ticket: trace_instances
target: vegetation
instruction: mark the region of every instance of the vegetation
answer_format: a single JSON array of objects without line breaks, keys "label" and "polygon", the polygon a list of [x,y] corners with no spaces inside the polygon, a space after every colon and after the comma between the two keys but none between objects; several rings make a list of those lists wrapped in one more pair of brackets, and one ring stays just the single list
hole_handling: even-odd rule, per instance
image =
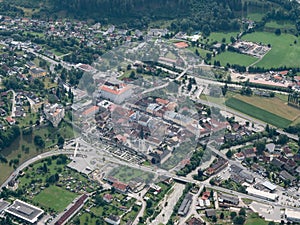
[{"label": "vegetation", "polygon": [[226,101],[226,105],[241,112],[265,122],[281,128],[287,127],[291,122],[291,120],[286,119],[282,117],[278,116],[273,113],[269,112],[265,110],[252,105],[238,99],[234,98],[231,98]]}]

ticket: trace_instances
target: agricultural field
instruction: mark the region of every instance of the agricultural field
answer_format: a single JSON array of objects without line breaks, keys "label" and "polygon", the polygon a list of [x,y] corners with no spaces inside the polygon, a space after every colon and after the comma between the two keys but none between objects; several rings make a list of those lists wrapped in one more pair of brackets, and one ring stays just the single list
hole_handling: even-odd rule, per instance
[{"label": "agricultural field", "polygon": [[230,65],[236,64],[242,66],[248,66],[257,61],[258,59],[254,57],[247,55],[233,52],[227,51],[219,54],[214,57],[212,57],[211,62],[215,61],[220,61],[221,66],[226,66],[227,63],[232,64]]},{"label": "agricultural field", "polygon": [[271,44],[271,50],[264,56],[262,60],[255,64],[255,66],[267,68],[288,66],[286,67],[298,67],[299,65],[300,45],[300,38],[290,34],[286,34],[282,33],[282,34],[277,36],[273,33],[263,32],[254,32],[246,35],[241,38],[244,40],[266,44]]},{"label": "agricultural field", "polygon": [[231,98],[226,101],[226,105],[231,108],[235,109],[250,116],[258,119],[265,122],[281,128],[287,127],[292,121],[277,115],[266,110],[247,103],[246,102],[236,98]]},{"label": "agricultural field", "polygon": [[66,190],[62,188],[53,185],[43,190],[37,195],[33,198],[33,202],[45,208],[49,208],[57,212],[62,212],[78,195],[72,192]]},{"label": "agricultural field", "polygon": [[273,113],[279,116],[287,119],[293,121],[300,115],[300,110],[288,105],[287,104],[286,102],[276,97],[272,98],[261,97],[257,96],[250,96],[252,97],[240,95],[235,95],[234,98],[241,100],[257,107]]}]

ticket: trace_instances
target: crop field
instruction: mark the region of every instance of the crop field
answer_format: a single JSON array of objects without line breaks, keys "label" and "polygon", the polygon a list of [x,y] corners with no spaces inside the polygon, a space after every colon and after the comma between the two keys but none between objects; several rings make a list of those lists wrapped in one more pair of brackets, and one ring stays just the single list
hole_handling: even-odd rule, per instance
[{"label": "crop field", "polygon": [[77,194],[68,191],[62,188],[55,186],[51,186],[41,191],[38,195],[34,197],[33,201],[41,206],[55,210],[57,212],[62,212],[77,196]]},{"label": "crop field", "polygon": [[288,105],[287,104],[286,102],[276,97],[272,98],[261,97],[257,96],[253,96],[249,97],[249,96],[238,95],[234,95],[234,98],[236,98],[259,108],[263,109],[276,115],[287,119],[293,121],[300,115],[300,110]]},{"label": "crop field", "polygon": [[248,66],[250,65],[258,60],[259,59],[248,55],[232,52],[227,51],[219,54],[212,58],[211,61],[212,62],[215,60],[220,62],[221,65],[224,66],[228,63],[232,65],[235,64],[237,64],[243,66]]},{"label": "crop field", "polygon": [[277,36],[273,33],[263,32],[253,32],[255,33],[248,34],[242,37],[243,40],[266,44],[271,44],[271,50],[264,56],[262,60],[258,62],[255,66],[267,68],[287,66],[288,67],[299,67],[299,63],[300,47],[300,38],[290,34],[286,34],[282,33],[282,34]]},{"label": "crop field", "polygon": [[265,122],[281,128],[286,127],[292,122],[292,121],[282,117],[270,112],[247,103],[243,101],[236,98],[231,98],[226,101],[226,105],[231,108],[235,109],[243,113],[258,119]]}]

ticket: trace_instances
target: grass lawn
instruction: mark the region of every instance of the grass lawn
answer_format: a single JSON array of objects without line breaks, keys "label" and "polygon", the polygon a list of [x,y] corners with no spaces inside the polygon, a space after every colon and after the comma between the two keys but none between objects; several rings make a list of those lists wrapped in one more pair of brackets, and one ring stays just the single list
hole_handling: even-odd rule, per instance
[{"label": "grass lawn", "polygon": [[228,63],[232,65],[233,64],[237,64],[243,66],[248,66],[257,61],[258,59],[254,57],[248,55],[232,52],[227,51],[219,54],[214,57],[212,57],[211,62],[215,61],[213,60],[220,61],[221,65],[224,66]]},{"label": "grass lawn", "polygon": [[57,212],[62,212],[77,196],[77,194],[68,191],[59,187],[55,186],[51,186],[41,191],[38,195],[33,198],[33,201],[41,206],[55,210]]},{"label": "grass lawn", "polygon": [[236,98],[231,98],[226,101],[226,105],[231,108],[235,109],[243,113],[258,119],[265,122],[281,128],[287,127],[291,122],[291,120],[286,119],[275,114],[247,103],[243,101]]},{"label": "grass lawn", "polygon": [[250,214],[247,218],[246,223],[245,221],[245,225],[267,225],[268,223],[268,222],[261,218],[255,213]]},{"label": "grass lawn", "polygon": [[[255,33],[248,34],[242,37],[243,41],[244,40],[266,44],[271,44],[272,49],[268,52],[262,60],[255,65],[255,66],[267,68],[286,66],[289,67],[299,67],[299,63],[300,47],[300,38],[294,36],[290,34],[282,34],[278,36],[273,33],[263,32],[253,32]],[[296,45],[293,41],[297,41]]]},{"label": "grass lawn", "polygon": [[127,183],[137,178],[142,179],[148,183],[149,182],[154,178],[154,175],[150,173],[147,173],[141,170],[140,170],[125,166],[120,166],[114,169],[113,169],[109,175],[114,177],[118,179],[119,181]]},{"label": "grass lawn", "polygon": [[230,32],[226,33],[220,32],[212,32],[208,38],[206,39],[209,39],[209,43],[216,42],[214,41],[221,42],[222,42],[223,37],[224,38],[226,39],[225,43],[230,43],[230,39],[232,36],[236,38],[239,33],[238,31],[236,32]]},{"label": "grass lawn", "polygon": [[284,29],[282,30],[283,32],[285,28],[286,29],[288,30],[291,29],[296,29],[295,25],[288,21],[269,21],[271,22],[267,22],[265,25],[266,28],[279,29],[277,28],[282,29]]},{"label": "grass lawn", "polygon": [[256,22],[257,22],[261,21],[264,15],[265,14],[259,13],[248,13],[247,18],[248,18]]}]

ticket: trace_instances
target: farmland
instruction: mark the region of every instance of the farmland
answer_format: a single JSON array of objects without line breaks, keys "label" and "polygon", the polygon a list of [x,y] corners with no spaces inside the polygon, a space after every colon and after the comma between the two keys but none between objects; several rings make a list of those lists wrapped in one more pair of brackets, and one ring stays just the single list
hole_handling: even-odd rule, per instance
[{"label": "farmland", "polygon": [[241,112],[258,119],[265,122],[281,128],[286,127],[291,123],[291,120],[289,120],[275,114],[250,104],[236,98],[231,98],[226,101],[226,105]]}]

